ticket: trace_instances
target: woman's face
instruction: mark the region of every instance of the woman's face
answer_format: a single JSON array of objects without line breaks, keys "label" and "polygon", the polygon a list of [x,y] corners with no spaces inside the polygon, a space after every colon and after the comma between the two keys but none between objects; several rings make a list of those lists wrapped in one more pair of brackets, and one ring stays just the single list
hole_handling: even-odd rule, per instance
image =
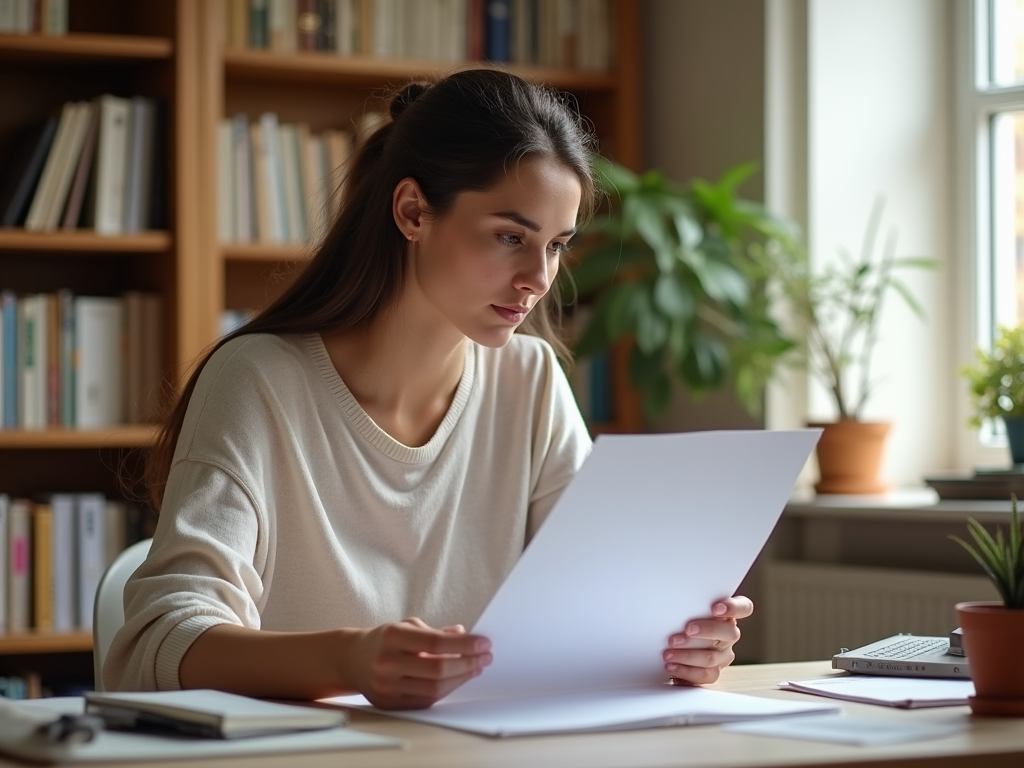
[{"label": "woman's face", "polygon": [[458,195],[451,211],[439,218],[422,217],[410,255],[410,273],[428,304],[461,333],[476,342],[491,347],[502,346],[549,289],[557,273],[563,251],[574,232],[581,199],[581,184],[575,173],[557,161],[542,157],[522,159],[499,183],[484,191],[467,191]]}]

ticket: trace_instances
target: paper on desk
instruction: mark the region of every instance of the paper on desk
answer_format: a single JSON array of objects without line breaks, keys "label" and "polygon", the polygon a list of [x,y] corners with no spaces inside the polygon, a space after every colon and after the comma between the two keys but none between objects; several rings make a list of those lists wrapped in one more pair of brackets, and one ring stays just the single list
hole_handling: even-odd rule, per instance
[{"label": "paper on desk", "polygon": [[959,680],[856,675],[838,675],[836,676],[797,682],[789,681],[779,682],[779,688],[856,702],[903,708],[921,708],[966,705],[969,697],[974,695],[973,681]]},{"label": "paper on desk", "polygon": [[966,729],[965,722],[926,723],[887,719],[852,717],[836,714],[780,718],[723,725],[723,730],[745,734],[846,744],[861,746],[939,739],[958,733]]},{"label": "paper on desk", "polygon": [[[661,656],[670,635],[680,631],[688,619],[707,616],[714,601],[733,594],[770,534],[821,431],[749,431],[603,436],[472,630],[492,640],[494,664],[426,713],[411,713],[412,718],[486,733],[512,733],[513,711],[536,706],[538,695],[580,692],[606,716],[623,723],[643,719],[620,689],[645,686],[660,690],[667,676]],[[575,705],[548,714],[546,732],[585,729],[573,710]],[[790,712],[797,703],[775,700],[769,706],[775,715]],[[479,707],[482,700],[519,699],[502,704],[499,711]],[[661,708],[675,700],[671,690],[655,694]],[[721,694],[742,709],[742,696]]]}]

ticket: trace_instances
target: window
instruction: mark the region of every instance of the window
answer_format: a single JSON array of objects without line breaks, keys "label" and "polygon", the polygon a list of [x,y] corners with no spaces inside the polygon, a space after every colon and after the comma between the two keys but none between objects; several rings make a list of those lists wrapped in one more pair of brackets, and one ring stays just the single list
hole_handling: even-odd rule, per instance
[{"label": "window", "polygon": [[[972,305],[975,309],[973,343],[989,347],[999,325],[1015,326],[1024,323],[1024,0],[974,0],[970,25],[956,23],[956,30],[971,30],[970,54],[960,58],[963,66],[972,70],[961,82],[971,84],[964,89],[961,147],[968,159],[963,168],[971,175],[968,187],[974,191],[970,249],[975,255]],[[982,444],[994,446],[1004,444],[1001,423],[981,432]]]}]

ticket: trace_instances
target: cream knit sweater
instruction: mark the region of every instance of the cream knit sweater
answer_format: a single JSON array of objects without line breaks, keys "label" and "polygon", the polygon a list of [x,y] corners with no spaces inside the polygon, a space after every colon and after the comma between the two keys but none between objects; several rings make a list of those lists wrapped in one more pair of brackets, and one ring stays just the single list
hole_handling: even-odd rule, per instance
[{"label": "cream knit sweater", "polygon": [[248,335],[224,344],[205,366],[191,399],[177,446],[150,555],[124,588],[126,622],[110,648],[102,675],[109,690],[177,689],[179,663],[191,643],[209,627],[224,623],[284,632],[372,626],[415,616],[437,627],[458,623],[472,626],[586,456],[591,443],[565,377],[550,347],[540,339],[516,334],[504,348],[492,349],[469,343],[461,380],[449,410],[429,443],[411,448],[392,439],[363,411],[335,370],[319,335],[302,336]]}]

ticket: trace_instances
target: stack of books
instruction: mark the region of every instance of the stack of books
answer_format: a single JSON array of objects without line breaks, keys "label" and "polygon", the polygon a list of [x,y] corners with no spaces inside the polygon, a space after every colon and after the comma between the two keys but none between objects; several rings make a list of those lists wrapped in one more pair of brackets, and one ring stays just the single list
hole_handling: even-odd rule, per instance
[{"label": "stack of books", "polygon": [[60,35],[66,34],[68,30],[68,0],[1,0],[0,5],[0,33]]},{"label": "stack of books", "polygon": [[0,493],[0,632],[23,632],[29,630],[63,632],[92,628],[94,596],[104,570],[125,547],[151,534],[142,509],[136,505],[109,499],[98,493],[56,493],[41,495],[37,499],[16,498]]},{"label": "stack of books", "polygon": [[23,131],[0,171],[0,227],[21,227],[37,233],[90,227],[103,236],[166,228],[166,142],[162,101],[138,95],[130,99],[105,94],[94,100],[65,103],[59,113]]},{"label": "stack of books", "polygon": [[[328,130],[318,135],[312,134],[306,124],[279,123],[276,113],[267,112],[251,123],[246,115],[240,114],[220,122],[218,134],[218,236],[222,243],[305,243],[318,240],[332,221],[339,205],[343,182],[343,171],[352,149],[353,134],[344,130]],[[384,119],[381,115],[373,113],[363,118],[358,129],[359,135]]]},{"label": "stack of books", "polygon": [[383,58],[416,59],[453,63],[480,59],[517,64],[594,71],[609,71],[612,63],[610,0],[231,0],[228,7],[229,44],[236,49],[263,49],[280,52],[319,51],[345,56],[364,55]]},{"label": "stack of books", "polygon": [[158,419],[163,374],[161,300],[159,294],[131,291],[117,297],[77,296],[68,291],[17,296],[13,291],[0,292],[0,429],[78,428],[93,429],[128,423],[144,423]]}]

